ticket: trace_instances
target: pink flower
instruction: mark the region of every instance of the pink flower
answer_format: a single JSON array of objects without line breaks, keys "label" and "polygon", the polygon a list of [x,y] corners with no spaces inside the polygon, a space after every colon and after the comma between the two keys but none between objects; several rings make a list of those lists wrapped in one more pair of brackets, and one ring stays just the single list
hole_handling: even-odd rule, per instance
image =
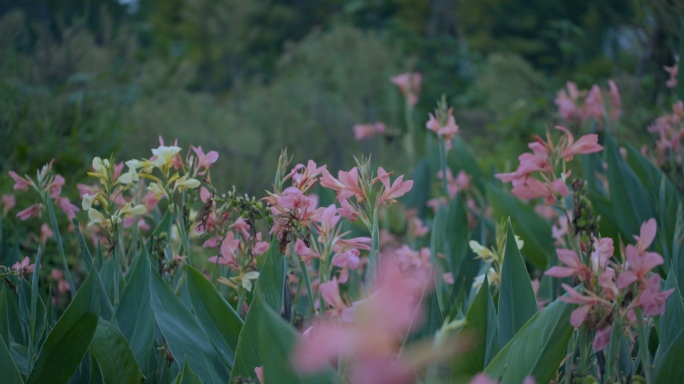
[{"label": "pink flower", "polygon": [[395,76],[391,78],[392,83],[398,86],[400,90],[406,99],[407,103],[412,107],[416,105],[418,101],[418,96],[420,92],[422,75],[417,72],[409,72]]},{"label": "pink flower", "polygon": [[360,252],[356,249],[350,249],[346,251],[341,253],[337,253],[333,258],[331,263],[335,266],[342,268],[339,282],[346,283],[348,278],[348,269],[356,270],[360,264]]},{"label": "pink flower", "polygon": [[376,203],[378,207],[383,203],[387,206],[396,201],[395,199],[400,197],[410,191],[413,185],[413,180],[403,181],[403,175],[398,177],[390,187],[390,177],[391,173],[387,173],[382,167],[378,167],[378,175],[377,179],[379,179],[383,185],[383,189],[381,191]]},{"label": "pink flower", "polygon": [[322,170],[322,176],[320,180],[322,186],[337,191],[337,200],[340,201],[355,196],[358,202],[368,199],[365,191],[360,188],[358,181],[358,170],[356,166],[348,172],[344,171],[338,171],[338,179],[336,179],[325,169]]},{"label": "pink flower", "polygon": [[596,332],[592,345],[594,350],[597,352],[604,350],[608,345],[610,341],[611,327],[609,326],[597,331]]},{"label": "pink flower", "polygon": [[0,196],[0,205],[2,206],[2,210],[5,215],[15,207],[16,203],[16,202],[14,194],[7,194]]},{"label": "pink flower", "polygon": [[310,264],[312,259],[321,257],[318,254],[306,246],[306,245],[301,239],[297,238],[295,245],[295,251],[302,259],[307,265]]},{"label": "pink flower", "polygon": [[635,247],[639,253],[645,252],[651,245],[656,235],[657,229],[656,219],[652,218],[647,221],[643,223],[640,229],[640,236],[634,236],[637,241]]},{"label": "pink flower", "polygon": [[253,246],[252,251],[255,255],[260,255],[265,253],[269,250],[270,246],[269,242],[263,241],[262,240],[262,235],[260,232],[256,234],[256,241]]},{"label": "pink flower", "polygon": [[608,81],[610,90],[609,95],[610,100],[611,98],[611,104],[610,117],[611,121],[617,121],[622,113],[621,108],[621,99],[618,87],[617,86],[614,81],[610,80]]},{"label": "pink flower", "polygon": [[543,183],[536,179],[532,178],[528,178],[525,184],[516,186],[511,191],[512,194],[521,199],[527,199],[544,198],[547,205],[552,205],[555,201],[555,194],[557,193],[563,197],[568,195],[569,191],[564,182],[560,179],[556,179],[549,183]]},{"label": "pink flower", "polygon": [[652,316],[663,315],[665,311],[665,301],[674,290],[674,288],[661,292],[660,291],[660,285],[661,279],[658,274],[653,274],[648,280],[645,289],[641,292],[636,300],[636,304],[641,306],[643,309],[644,316]]},{"label": "pink flower", "polygon": [[46,223],[41,224],[40,237],[40,241],[42,245],[46,244],[48,238],[49,238],[53,237],[54,233]]},{"label": "pink flower", "polygon": [[344,302],[340,296],[338,282],[336,277],[333,277],[333,279],[327,282],[320,284],[319,288],[321,295],[323,299],[327,305],[333,307],[333,311],[327,312],[333,317],[338,317],[341,313],[347,306]]},{"label": "pink flower", "polygon": [[57,198],[61,193],[62,186],[64,185],[65,181],[65,179],[61,176],[62,175],[56,174],[54,178],[48,187],[49,195],[54,198]]},{"label": "pink flower", "polygon": [[586,99],[583,107],[584,119],[591,118],[601,121],[605,114],[605,108],[603,103],[603,99],[601,91],[598,85],[593,85]]},{"label": "pink flower", "polygon": [[28,191],[29,187],[33,187],[34,185],[33,181],[29,179],[20,177],[18,174],[13,171],[9,171],[9,175],[14,179],[15,183],[13,187],[14,190],[17,190]]},{"label": "pink flower", "polygon": [[263,366],[259,366],[254,368],[255,374],[256,374],[258,379],[261,384],[265,384],[263,369]]},{"label": "pink flower", "polygon": [[[447,166],[446,171],[447,188],[451,199],[455,198],[456,193],[469,187],[471,178],[464,170],[460,170],[456,178],[454,178],[451,169]],[[438,179],[443,179],[442,172],[440,169],[437,174]]]},{"label": "pink flower", "polygon": [[600,299],[596,297],[583,296],[567,284],[562,284],[562,286],[568,294],[570,296],[561,296],[560,300],[567,303],[580,304],[580,307],[574,310],[571,314],[570,323],[577,329],[580,327],[592,306],[596,305],[600,303]]},{"label": "pink flower", "polygon": [[30,262],[29,257],[25,257],[21,262],[17,262],[12,266],[12,270],[18,271],[19,273],[19,277],[21,278],[25,274],[34,272],[35,264],[30,264]]},{"label": "pink flower", "polygon": [[228,232],[221,245],[220,250],[220,255],[210,257],[208,261],[212,263],[216,263],[220,265],[226,265],[235,266],[235,260],[236,252],[240,245],[239,239],[236,239],[233,232]]},{"label": "pink flower", "polygon": [[551,173],[553,169],[548,156],[548,150],[545,146],[538,142],[533,142],[528,145],[534,152],[521,154],[518,158],[520,163],[516,171],[511,173],[503,173],[494,175],[503,182],[512,182],[514,186],[523,185],[531,173],[538,172]]},{"label": "pink flower", "polygon": [[25,221],[33,217],[41,217],[42,213],[42,204],[34,204],[24,210],[21,211],[17,213],[16,218],[17,216],[20,220]]},{"label": "pink flower", "polygon": [[482,372],[483,373],[479,373],[473,377],[469,383],[470,384],[498,384],[498,381],[489,378],[486,374]]},{"label": "pink flower", "polygon": [[675,62],[672,66],[668,67],[669,66],[664,66],[665,71],[669,73],[670,77],[666,83],[667,88],[674,88],[677,86],[678,68],[679,58],[677,55],[675,58]]},{"label": "pink flower", "polygon": [[373,124],[357,124],[353,126],[354,138],[358,141],[371,138],[377,134],[381,134],[386,131],[386,127],[384,123],[380,122],[377,122]]},{"label": "pink flower", "polygon": [[429,227],[424,224],[418,217],[414,217],[409,220],[408,225],[408,229],[409,235],[416,238],[420,238],[426,236],[429,231]]},{"label": "pink flower", "polygon": [[634,282],[639,281],[643,284],[647,281],[645,278],[652,269],[664,262],[663,258],[658,253],[650,252],[639,252],[637,248],[631,244],[626,247],[625,252],[628,264],[628,269],[620,274],[618,278],[617,285],[618,289],[623,289]]},{"label": "pink flower", "polygon": [[557,249],[558,258],[566,265],[566,267],[560,266],[555,266],[546,271],[545,275],[561,278],[576,276],[582,281],[586,280],[591,276],[591,272],[579,258],[575,251],[567,249]]},{"label": "pink flower", "polygon": [[195,147],[191,146],[192,150],[196,153],[197,157],[197,161],[194,166],[197,175],[204,175],[208,170],[217,160],[219,156],[218,152],[214,151],[210,151],[205,155],[201,147],[202,146]]},{"label": "pink flower", "polygon": [[56,204],[67,216],[70,220],[76,217],[75,216],[76,212],[79,212],[79,208],[70,202],[68,198],[64,197],[55,197],[54,200]]},{"label": "pink flower", "polygon": [[556,126],[555,128],[564,132],[565,132],[567,138],[567,142],[560,155],[562,157],[567,161],[572,160],[574,155],[581,154],[588,154],[601,151],[604,148],[598,144],[598,134],[588,134],[583,136],[575,142],[574,137],[567,128],[560,126]]},{"label": "pink flower", "polygon": [[568,92],[564,89],[559,90],[555,102],[559,109],[558,112],[560,116],[566,120],[570,120],[578,116],[578,109],[576,103],[579,96],[579,91],[576,85],[572,82],[568,81],[566,85]]},{"label": "pink flower", "polygon": [[310,189],[318,180],[317,178],[327,166],[323,165],[319,167],[317,165],[313,160],[309,160],[306,166],[302,164],[297,164],[288,175],[284,177],[283,181],[290,179],[292,180],[292,185],[304,193]]},{"label": "pink flower", "polygon": [[452,139],[454,135],[460,131],[459,126],[455,122],[453,115],[453,108],[448,109],[448,115],[446,124],[443,127],[434,114],[429,113],[429,120],[426,124],[426,127],[431,130],[438,134],[439,137],[444,140],[446,145],[446,150],[451,149],[452,145]]},{"label": "pink flower", "polygon": [[593,272],[597,274],[605,270],[607,264],[609,259],[613,256],[614,250],[613,239],[609,238],[602,238],[599,240],[595,238],[593,240],[593,247],[594,249],[590,257],[591,263],[593,267]]},{"label": "pink flower", "polygon": [[443,279],[445,283],[449,285],[453,285],[454,283],[454,277],[452,272],[448,272],[443,274]]}]

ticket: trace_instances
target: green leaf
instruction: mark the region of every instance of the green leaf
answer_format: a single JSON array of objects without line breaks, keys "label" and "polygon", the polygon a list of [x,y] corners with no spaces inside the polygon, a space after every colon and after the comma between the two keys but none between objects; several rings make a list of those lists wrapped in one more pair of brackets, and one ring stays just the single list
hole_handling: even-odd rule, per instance
[{"label": "green leaf", "polygon": [[213,285],[199,272],[190,266],[186,264],[187,283],[188,291],[194,312],[202,327],[217,352],[227,366],[232,367],[234,363],[235,352],[237,348],[239,336],[244,322]]},{"label": "green leaf", "polygon": [[149,285],[150,265],[145,256],[147,249],[143,247],[143,251],[136,259],[127,275],[130,277],[129,282],[124,291],[116,316],[117,322],[120,330],[127,340],[139,366],[145,371],[153,349],[154,327],[154,313],[150,305],[151,297]]},{"label": "green leaf", "polygon": [[451,262],[451,272],[454,278],[454,283],[450,301],[457,297],[462,286],[469,290],[474,277],[479,273],[481,265],[481,261],[473,256],[469,247],[469,242],[471,238],[471,234],[469,230],[468,218],[462,195],[457,193],[456,198],[452,201],[447,219],[445,231],[445,236],[447,240],[449,249],[448,255]]},{"label": "green leaf", "polygon": [[80,230],[78,220],[75,218],[72,220],[77,237],[86,262],[87,268],[89,273],[93,270],[95,271],[100,294],[100,315],[105,319],[112,319],[114,312],[113,306],[107,295],[106,289],[97,269],[92,267],[94,267],[92,255]]},{"label": "green leaf", "polygon": [[201,378],[194,373],[190,368],[186,360],[181,373],[176,381],[176,384],[203,384]]},{"label": "green leaf", "polygon": [[605,144],[606,158],[608,165],[608,170],[607,175],[610,186],[612,206],[616,221],[624,239],[631,239],[632,235],[638,234],[642,223],[655,216],[646,190],[639,180],[634,172],[624,161],[614,140],[609,135],[605,135]]},{"label": "green leaf", "polygon": [[524,262],[518,249],[510,220],[508,221],[507,236],[504,259],[502,269],[498,303],[499,329],[499,343],[502,347],[508,343],[525,323],[538,311],[534,292],[532,288],[531,281]]},{"label": "green leaf", "polygon": [[76,370],[87,351],[97,327],[99,312],[99,291],[94,274],[90,273],[73,300],[55,325],[44,343],[27,383],[66,383]]},{"label": "green leaf", "polygon": [[[252,305],[247,313],[244,325],[240,334],[234,364],[229,382],[233,382],[235,378],[240,377],[244,379],[249,378],[257,380],[254,368],[263,365],[262,351],[258,345],[260,330],[260,313],[257,306]],[[263,264],[254,289],[254,297],[263,296],[264,304],[280,312],[283,299],[283,291],[286,273],[286,258],[279,253],[277,240],[274,240]]]},{"label": "green leaf", "polygon": [[171,210],[167,210],[155,229],[151,235],[158,236],[165,231],[169,235],[171,232],[171,228],[173,224],[174,220]]},{"label": "green leaf", "polygon": [[453,144],[453,150],[448,152],[451,168],[454,172],[454,176],[461,169],[465,170],[472,178],[473,183],[479,191],[485,192],[485,187],[484,182],[486,178],[469,146],[459,136],[455,136],[452,142]]},{"label": "green leaf", "polygon": [[528,376],[533,376],[538,383],[547,383],[554,378],[557,370],[567,350],[568,343],[573,332],[570,322],[570,316],[575,306],[556,300],[542,311],[534,315],[515,335],[510,341],[495,357],[485,370],[487,375],[503,384],[512,383],[519,384]]},{"label": "green leaf", "polygon": [[[684,377],[684,364],[681,363],[684,361],[684,329],[679,325],[674,329],[669,331],[677,334],[668,342],[666,347],[661,346],[656,359],[655,368],[653,372],[654,383],[670,383],[681,382],[682,377]],[[668,310],[667,306],[673,296],[678,295],[678,289],[670,295],[666,304],[666,315]],[[681,296],[677,296],[676,299],[681,301]],[[681,325],[681,316],[678,321]]]},{"label": "green leaf", "polygon": [[682,331],[681,323],[684,318],[684,305],[675,275],[673,270],[671,269],[668,274],[665,284],[664,290],[668,290],[674,288],[674,290],[667,299],[665,303],[665,313],[659,319],[659,334],[660,344],[658,352],[654,360],[657,366],[661,364],[661,355],[666,351],[670,349],[677,338],[678,334]]},{"label": "green leaf", "polygon": [[[20,302],[20,310],[21,320],[26,328],[28,336],[30,334],[31,300],[33,296],[33,290],[30,284],[25,279],[21,279],[19,292]],[[36,302],[34,332],[34,336],[29,338],[33,340],[35,346],[37,347],[37,343],[41,340],[47,324],[47,313],[45,305],[42,299],[39,295],[35,295]],[[26,344],[28,347],[28,342]]]},{"label": "green leaf", "polygon": [[122,333],[110,322],[100,318],[90,349],[98,364],[106,383],[140,383],[142,379],[142,375],[139,368],[132,351]]},{"label": "green leaf", "polygon": [[[205,383],[222,383],[230,374],[230,370],[220,359],[198,321],[190,311],[164,282],[159,275],[148,266],[150,273],[150,285],[152,309],[158,325],[177,363],[186,359],[193,370]],[[143,263],[150,263],[144,259]]]},{"label": "green leaf", "polygon": [[21,316],[20,308],[18,295],[11,290],[5,288],[3,291],[5,292],[4,297],[6,305],[2,310],[6,312],[7,325],[12,342],[13,341],[19,344],[25,345],[27,344],[26,337],[23,331],[23,326],[25,323]]},{"label": "green leaf", "polygon": [[554,249],[551,233],[551,225],[537,214],[532,207],[522,202],[510,193],[502,191],[501,189],[490,184],[486,188],[488,200],[492,207],[495,217],[499,220],[510,219],[513,225],[517,228],[518,234],[525,243],[523,251],[526,259],[541,270],[545,270],[548,263],[548,256]]},{"label": "green leaf", "polygon": [[297,339],[297,332],[290,324],[286,322],[269,306],[265,302],[260,293],[255,293],[255,298],[253,304],[258,314],[256,318],[259,322],[258,344],[262,354],[262,358],[265,382],[271,382],[301,384],[309,383],[314,384],[332,383],[336,382],[334,372],[328,370],[314,376],[301,377],[295,373],[289,360]]},{"label": "green leaf", "polygon": [[5,345],[9,350],[10,344],[10,333],[8,313],[8,304],[9,306],[7,295],[8,290],[7,286],[3,284],[2,288],[0,288],[0,337],[4,341]]},{"label": "green leaf", "polygon": [[452,381],[462,380],[461,376],[470,377],[482,371],[499,350],[498,338],[497,315],[489,287],[489,283],[487,275],[485,273],[485,279],[469,308],[466,317],[466,323],[458,333],[456,344],[460,338],[465,338],[473,347],[466,353],[456,359],[452,364]]},{"label": "green leaf", "polygon": [[410,178],[415,182],[413,188],[404,196],[403,201],[407,207],[417,209],[419,217],[424,217],[426,213],[427,207],[426,203],[429,198],[430,192],[430,186],[432,179],[429,164],[427,158],[423,157],[414,168]]},{"label": "green leaf", "polygon": [[0,372],[2,372],[2,382],[9,384],[23,384],[24,382],[18,369],[11,357],[10,352],[6,344],[10,341],[6,341],[2,338],[0,338]]}]

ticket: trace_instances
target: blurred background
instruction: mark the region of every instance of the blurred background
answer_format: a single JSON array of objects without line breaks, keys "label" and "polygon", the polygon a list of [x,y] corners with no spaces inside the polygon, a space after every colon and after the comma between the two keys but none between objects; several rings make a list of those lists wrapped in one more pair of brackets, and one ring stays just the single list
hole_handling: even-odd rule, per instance
[{"label": "blurred background", "polygon": [[[423,73],[422,89],[413,119],[424,141],[427,116],[442,94],[453,107],[462,135],[486,167],[505,168],[505,161],[514,161],[533,134],[540,134],[560,121],[553,98],[569,79],[586,90],[595,82],[605,89],[612,78],[621,90],[624,114],[616,131],[637,141],[649,137],[646,128],[656,116],[670,109],[664,65],[673,65],[678,48],[684,2],[676,0],[351,0],[0,0],[0,187],[7,193],[12,185],[6,171],[29,172],[56,157],[56,171],[65,175],[69,183],[83,179],[93,157],[114,154],[118,160],[150,156],[161,134],[167,142],[177,139],[184,151],[192,144],[221,154],[212,176],[218,186],[261,195],[271,185],[280,148],[287,147],[297,164],[311,158],[335,170],[353,165],[353,155],[373,153],[374,163],[404,171],[408,167],[400,144],[390,133],[405,131],[405,99],[389,78],[411,70]],[[352,125],[384,121],[390,135],[355,142]]]}]

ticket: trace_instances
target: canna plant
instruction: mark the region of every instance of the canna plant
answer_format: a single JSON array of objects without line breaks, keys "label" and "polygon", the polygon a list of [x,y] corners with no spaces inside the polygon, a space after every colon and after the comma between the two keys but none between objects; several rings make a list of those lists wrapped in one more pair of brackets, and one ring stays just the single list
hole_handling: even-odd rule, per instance
[{"label": "canna plant", "polygon": [[[78,184],[83,214],[60,193],[69,186],[52,162],[39,170],[35,179],[10,172],[16,193],[39,192],[34,204],[15,214],[16,195],[2,195],[2,243],[16,219],[37,223],[46,209],[49,224],[24,242],[38,243],[36,255],[2,254],[0,270],[0,367],[5,382],[105,383],[168,382],[245,383],[553,383],[676,382],[682,377],[684,305],[681,294],[684,282],[684,211],[676,168],[680,167],[679,147],[672,144],[681,117],[676,103],[673,116],[657,120],[652,130],[660,135],[652,158],[628,145],[621,149],[610,134],[620,117],[619,89],[611,81],[606,105],[598,85],[586,93],[570,83],[555,99],[565,124],[532,141],[516,169],[493,174],[483,171],[460,136],[454,112],[442,98],[421,133],[414,121],[421,75],[408,73],[392,79],[406,98],[406,130],[378,124],[354,126],[357,139],[404,131],[407,155],[417,160],[410,175],[396,175],[362,156],[352,169],[333,172],[312,160],[292,166],[286,151],[280,155],[271,189],[261,197],[217,189],[212,182],[211,168],[219,153],[194,147],[184,153],[177,143],[152,148],[151,156],[118,163],[114,158],[95,157],[88,172],[92,185]],[[427,149],[421,159],[416,142],[424,136]],[[50,269],[55,252],[60,266]]]}]

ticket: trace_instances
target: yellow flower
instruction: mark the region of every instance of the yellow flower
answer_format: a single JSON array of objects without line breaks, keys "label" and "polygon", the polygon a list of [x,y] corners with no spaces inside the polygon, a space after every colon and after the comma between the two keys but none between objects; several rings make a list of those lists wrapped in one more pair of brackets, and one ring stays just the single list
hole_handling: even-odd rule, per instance
[{"label": "yellow flower", "polygon": [[140,204],[133,206],[130,202],[125,205],[125,206],[121,208],[117,214],[118,216],[139,215],[145,214],[147,211],[144,205]]},{"label": "yellow flower", "polygon": [[259,272],[253,271],[252,271],[245,274],[241,277],[242,285],[246,290],[251,292],[252,287],[252,283],[251,280],[257,280],[259,276]]},{"label": "yellow flower", "polygon": [[156,158],[154,161],[154,165],[160,169],[172,165],[173,157],[180,152],[181,148],[174,146],[166,147],[168,146],[161,146],[156,149],[151,149]]},{"label": "yellow flower", "polygon": [[103,214],[97,210],[92,208],[91,207],[88,211],[89,221],[88,226],[90,226],[94,224],[98,224],[101,226],[106,227],[106,220]]},{"label": "yellow flower", "polygon": [[86,193],[83,197],[82,206],[83,210],[90,210],[93,204],[97,204],[97,198],[98,194],[92,195]]},{"label": "yellow flower", "polygon": [[99,178],[104,183],[109,179],[108,170],[110,169],[110,165],[109,160],[105,159],[101,159],[100,157],[95,157],[92,161],[92,168],[96,171],[87,173],[91,176]]},{"label": "yellow flower", "polygon": [[136,169],[139,163],[139,160],[130,160],[125,163],[128,167],[128,172],[123,174],[117,179],[120,184],[130,184],[139,181],[139,177]]},{"label": "yellow flower", "polygon": [[155,199],[159,200],[163,197],[166,196],[166,193],[162,186],[157,182],[155,182],[150,184],[147,188],[147,190],[151,191],[153,194]]},{"label": "yellow flower", "polygon": [[192,178],[188,179],[187,174],[182,177],[176,180],[175,182],[174,189],[181,191],[186,188],[190,189],[194,189],[200,186],[200,182],[197,180]]},{"label": "yellow flower", "polygon": [[496,255],[489,249],[483,246],[476,241],[472,240],[469,243],[469,245],[472,250],[477,256],[485,261],[485,262],[490,263],[497,261]]}]

